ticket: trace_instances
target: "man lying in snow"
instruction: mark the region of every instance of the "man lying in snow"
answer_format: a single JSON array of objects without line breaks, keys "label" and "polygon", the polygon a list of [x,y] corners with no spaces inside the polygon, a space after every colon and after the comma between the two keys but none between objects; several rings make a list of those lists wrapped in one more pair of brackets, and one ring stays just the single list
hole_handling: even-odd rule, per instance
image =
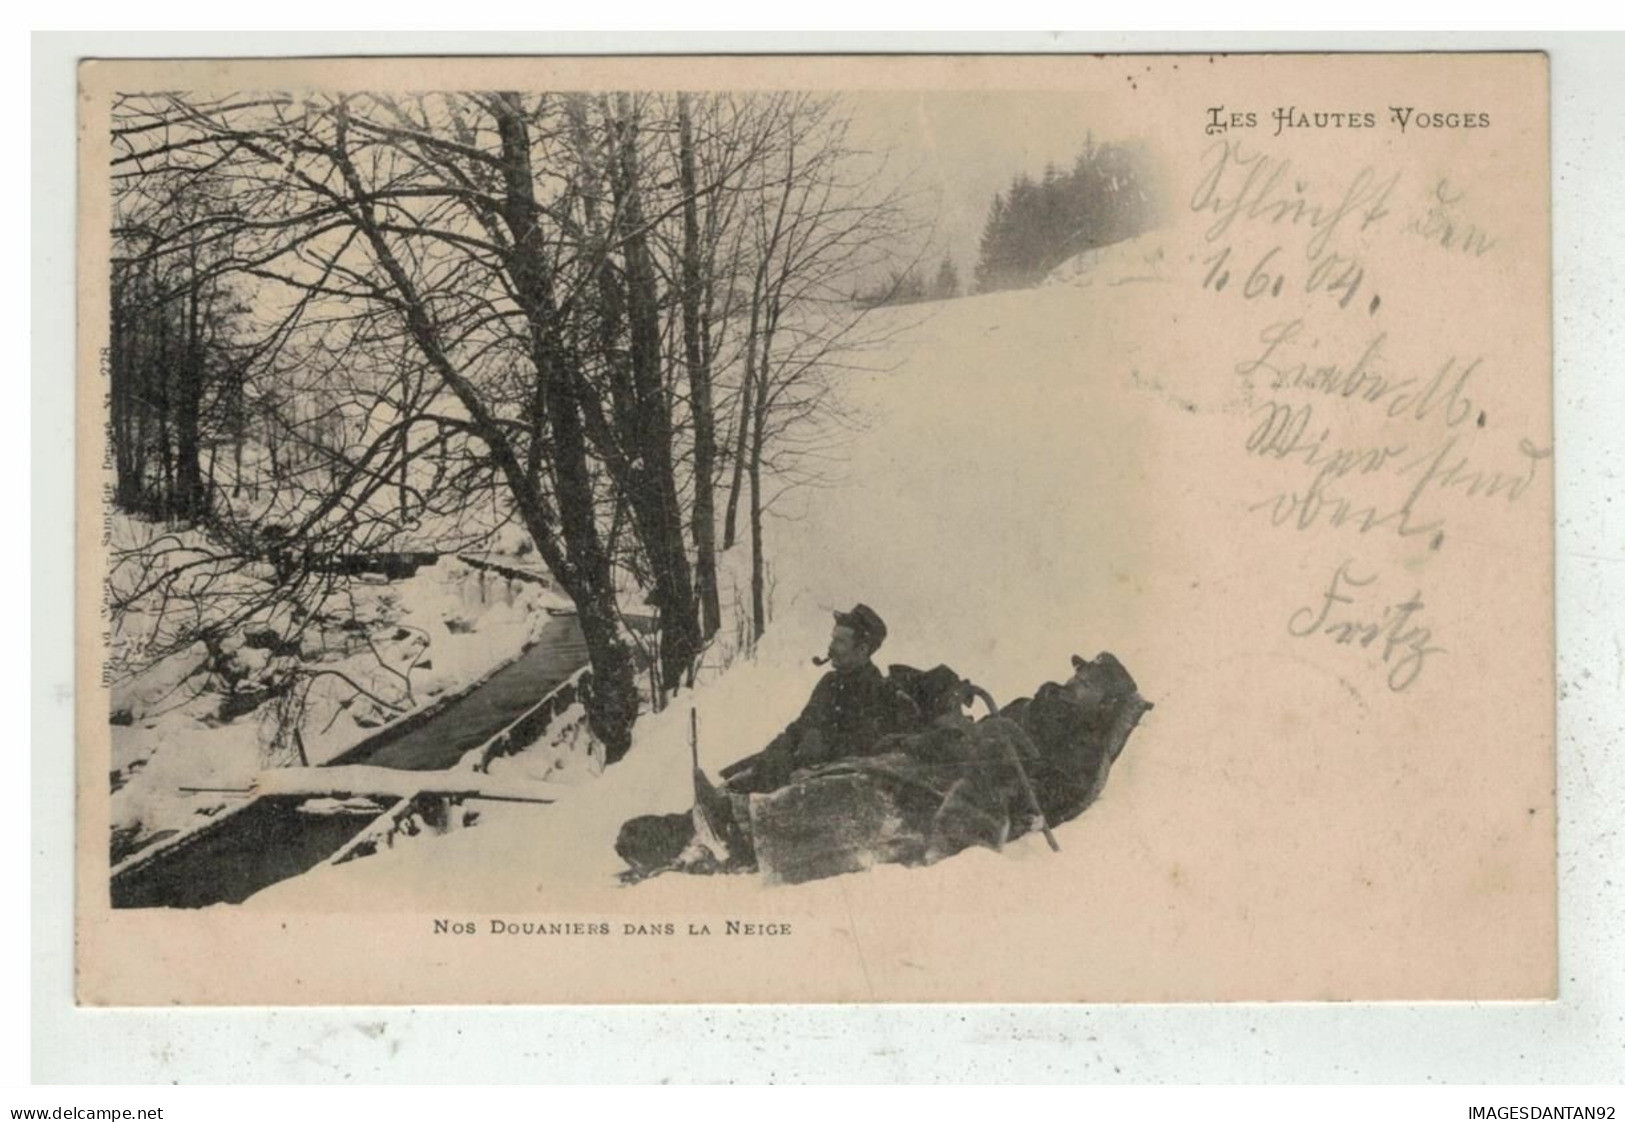
[{"label": "man lying in snow", "polygon": [[[639,817],[624,824],[616,844],[633,881],[670,870],[700,873],[760,871],[767,883],[795,883],[870,867],[877,863],[930,864],[976,844],[998,849],[1007,841],[1039,828],[1057,846],[1049,827],[1078,815],[1097,797],[1128,736],[1150,705],[1139,697],[1134,681],[1113,655],[1073,659],[1074,676],[1064,684],[1050,683],[994,714],[992,699],[943,665],[927,672],[896,665],[883,677],[868,660],[886,633],[877,615],[862,606],[838,615],[830,652],[837,669],[820,682],[802,715],[764,751],[725,769],[726,786],[718,790],[695,770],[696,802],[690,814]],[[985,702],[990,714],[975,722],[962,712],[975,696]]]}]

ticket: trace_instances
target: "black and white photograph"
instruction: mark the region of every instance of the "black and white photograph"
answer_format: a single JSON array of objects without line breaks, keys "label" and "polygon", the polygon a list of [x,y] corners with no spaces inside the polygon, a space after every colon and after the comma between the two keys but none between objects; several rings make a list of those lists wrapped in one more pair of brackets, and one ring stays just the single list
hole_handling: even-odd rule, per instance
[{"label": "black and white photograph", "polygon": [[1456,56],[106,61],[81,66],[80,587],[83,593],[79,754],[79,998],[89,1004],[406,1002],[1303,1000],[1550,997],[1556,975],[1549,174],[1543,55]]}]

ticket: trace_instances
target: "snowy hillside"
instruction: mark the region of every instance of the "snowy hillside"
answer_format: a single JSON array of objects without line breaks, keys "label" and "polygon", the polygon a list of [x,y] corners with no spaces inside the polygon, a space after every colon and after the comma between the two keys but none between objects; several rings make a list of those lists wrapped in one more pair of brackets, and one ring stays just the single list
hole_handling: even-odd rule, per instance
[{"label": "snowy hillside", "polygon": [[1153,232],[1076,254],[1051,270],[1044,283],[1051,285],[1063,284],[1084,287],[1096,284],[1115,287],[1127,284],[1166,282],[1170,277],[1171,265],[1168,254],[1168,239],[1164,231]]},{"label": "snowy hillside", "polygon": [[[1271,534],[1247,503],[1272,485],[1271,464],[1236,454],[1249,426],[1248,384],[1209,356],[1245,353],[1257,325],[1242,317],[1193,342],[1168,328],[1183,312],[1180,301],[1148,298],[1159,281],[1131,284],[1056,285],[943,302],[846,392],[867,425],[854,436],[838,482],[797,495],[770,524],[775,611],[760,651],[638,725],[630,756],[591,781],[562,785],[552,806],[481,802],[475,828],[409,838],[371,857],[310,872],[250,897],[244,910],[578,917],[770,914],[806,917],[825,941],[861,937],[861,952],[830,962],[831,975],[785,976],[782,997],[887,993],[950,999],[963,992],[950,974],[913,974],[909,965],[976,951],[1022,967],[1008,992],[1058,1000],[1119,995],[1231,998],[1249,992],[1235,966],[1265,954],[1292,994],[1346,992],[1352,966],[1321,950],[1356,927],[1382,993],[1432,992],[1424,946],[1440,937],[1463,949],[1454,976],[1467,991],[1496,971],[1495,901],[1537,882],[1524,863],[1500,863],[1513,837],[1443,796],[1479,774],[1472,760],[1418,748],[1419,710],[1387,704],[1381,651],[1307,650],[1283,626],[1345,555],[1347,536]],[[1060,854],[1031,834],[999,853],[972,849],[928,868],[893,867],[771,890],[751,876],[662,876],[620,889],[614,839],[630,816],[687,809],[690,798],[687,710],[698,709],[701,762],[709,772],[758,749],[797,713],[820,674],[808,661],[826,645],[831,611],[861,601],[878,609],[891,629],[879,663],[949,664],[1004,702],[1068,675],[1070,655],[1117,654],[1155,707],[1131,738],[1098,803],[1058,830]],[[1492,613],[1439,610],[1460,645],[1494,650],[1504,624]],[[1430,688],[1478,696],[1473,665],[1430,664]],[[551,748],[498,763],[515,778],[559,780]],[[708,995],[762,996],[717,962]],[[1043,917],[1058,892],[1086,923],[1056,933]],[[1441,893],[1435,869],[1448,853],[1469,880]],[[1446,582],[1459,554],[1434,552],[1416,561]],[[1543,756],[1502,754],[1500,768],[1539,773]],[[1193,258],[1167,262],[1172,282],[1188,288]],[[897,925],[899,906],[946,922]],[[1330,735],[1364,746],[1358,753],[1320,750]],[[1541,826],[1520,804],[1501,816]],[[1500,895],[1471,888],[1491,877]]]},{"label": "snowy hillside", "polygon": [[[864,600],[885,615],[891,636],[876,661],[930,666],[945,661],[1005,701],[1070,674],[1069,656],[1110,649],[1125,661],[1150,699],[1159,699],[1158,672],[1136,640],[1131,592],[1143,578],[1146,561],[1138,552],[1140,514],[1122,508],[1116,497],[1145,466],[1121,454],[1148,411],[1122,351],[1105,364],[1097,336],[1075,314],[1085,296],[1064,287],[947,301],[897,345],[894,370],[860,376],[848,389],[850,404],[866,419],[836,486],[794,494],[770,528],[776,580],[774,622],[758,653],[639,725],[632,754],[594,782],[570,788],[553,807],[481,805],[479,827],[438,838],[419,837],[368,859],[313,872],[260,893],[247,906],[268,908],[429,906],[506,909],[567,906],[574,893],[598,894],[623,867],[612,847],[620,823],[634,815],[686,809],[689,802],[687,723],[690,705],[699,712],[702,765],[710,772],[757,749],[796,714],[821,672],[808,661],[827,644],[831,610]],[[1039,838],[1023,840],[1005,856],[970,852],[929,870],[882,869],[870,874],[877,892],[893,880],[954,882],[998,869],[1000,880],[1074,875],[1098,860],[1096,832],[1123,828],[1101,820],[1132,812],[1158,732],[1155,713],[1132,741],[1099,806],[1060,832],[1065,853],[1050,855]],[[763,891],[754,878],[665,878],[623,890],[654,907],[752,898]],[[817,884],[773,891],[818,897],[832,889]],[[524,755],[497,767],[525,768]]]}]

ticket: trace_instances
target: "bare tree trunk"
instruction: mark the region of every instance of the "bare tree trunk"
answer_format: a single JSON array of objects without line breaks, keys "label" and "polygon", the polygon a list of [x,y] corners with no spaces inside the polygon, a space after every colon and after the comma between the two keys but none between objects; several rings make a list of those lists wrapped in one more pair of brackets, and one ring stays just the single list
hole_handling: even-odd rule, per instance
[{"label": "bare tree trunk", "polygon": [[161,315],[158,320],[158,344],[152,357],[152,376],[149,389],[157,422],[156,444],[159,463],[158,500],[156,506],[160,516],[167,519],[174,517],[176,492],[171,427],[170,356],[170,338],[167,315]]},{"label": "bare tree trunk", "polygon": [[755,407],[756,353],[760,303],[760,286],[752,301],[750,325],[745,342],[746,367],[743,378],[742,398],[739,410],[739,422],[734,443],[734,453],[731,482],[725,516],[723,550],[731,548],[737,539],[737,514],[746,467]]},{"label": "bare tree trunk", "polygon": [[605,101],[615,144],[610,183],[628,234],[622,239],[632,390],[623,446],[631,451],[626,464],[625,491],[650,565],[654,596],[660,612],[662,681],[665,690],[679,687],[699,654],[701,638],[673,464],[671,419],[662,371],[658,295],[645,225],[636,141],[637,121],[628,94],[619,94],[613,117]]},{"label": "bare tree trunk", "polygon": [[[768,293],[768,277],[778,251],[786,214],[796,179],[795,151],[793,144],[788,155],[785,175],[771,232],[762,230],[763,240],[758,249],[760,256],[752,289],[749,327],[744,349],[746,358],[745,387],[733,482],[730,492],[725,532],[725,548],[731,547],[735,538],[735,522],[742,470],[745,466],[747,439],[751,441],[751,467],[759,476],[761,450],[765,437],[761,430],[765,425],[765,374],[759,370],[757,348],[764,325],[762,316]],[[764,360],[772,351],[764,345],[761,352]],[[754,419],[756,414],[762,414],[764,419],[759,423]]]},{"label": "bare tree trunk", "polygon": [[[576,606],[593,671],[593,684],[585,701],[591,727],[605,746],[607,763],[621,759],[629,748],[638,709],[638,694],[630,651],[620,633],[609,554],[599,536],[579,393],[580,380],[558,338],[559,318],[553,302],[535,200],[528,128],[517,107],[517,95],[500,95],[493,100],[503,152],[505,191],[504,219],[513,238],[512,273],[517,294],[526,314],[536,375],[548,389],[541,395],[553,441],[554,491],[564,549],[561,555],[542,497],[497,426],[487,421],[493,451],[497,455],[534,541]],[[458,378],[451,383],[478,420],[486,411]]]},{"label": "bare tree trunk", "polygon": [[141,318],[127,305],[131,299],[131,280],[115,270],[112,291],[109,361],[111,421],[109,432],[115,466],[115,502],[122,510],[135,511],[140,498],[135,398],[131,382],[137,375],[137,342],[133,337]]},{"label": "bare tree trunk", "polygon": [[[408,525],[410,517],[409,494],[409,425],[403,423],[400,427],[398,450],[400,465],[398,481],[398,524],[402,529]],[[401,411],[404,418],[409,406],[410,389],[408,376],[403,368],[400,385],[401,401]]]},{"label": "bare tree trunk", "polygon": [[706,327],[701,318],[703,280],[700,259],[700,238],[694,146],[689,94],[680,94],[678,100],[681,191],[683,198],[682,312],[685,356],[689,374],[694,450],[694,493],[692,523],[696,554],[696,581],[701,613],[700,626],[704,640],[715,635],[720,625],[720,606],[717,577],[713,482],[715,451],[715,425],[709,357],[706,352]]},{"label": "bare tree trunk", "polygon": [[186,278],[185,327],[182,352],[175,382],[174,417],[176,447],[174,512],[186,521],[200,520],[206,512],[199,453],[199,417],[205,361],[203,351],[200,318],[200,296],[194,251],[191,274]]},{"label": "bare tree trunk", "polygon": [[492,100],[503,151],[504,218],[513,238],[511,269],[517,295],[526,314],[536,375],[563,391],[546,394],[554,445],[556,517],[547,497],[534,485],[507,435],[482,398],[450,360],[419,291],[383,235],[347,150],[347,119],[340,109],[333,154],[355,204],[352,213],[397,295],[409,334],[443,385],[455,395],[469,415],[470,427],[488,448],[521,517],[545,562],[575,603],[591,664],[592,684],[584,700],[590,727],[605,747],[607,761],[618,761],[628,751],[639,704],[631,656],[619,631],[609,560],[598,535],[591,477],[572,378],[563,366],[555,337],[559,319],[553,311],[535,199],[528,130],[514,95],[499,95]]},{"label": "bare tree trunk", "polygon": [[750,485],[751,585],[753,621],[753,636],[759,639],[766,631],[768,609],[765,586],[765,557],[763,537],[764,500],[762,494],[763,460],[767,441],[770,407],[768,391],[773,338],[777,320],[777,305],[769,305],[762,334],[760,355],[753,364],[757,380],[753,413],[749,466]]},{"label": "bare tree trunk", "polygon": [[762,393],[758,390],[756,415],[751,425],[752,431],[749,465],[749,516],[751,543],[752,639],[757,641],[765,634],[767,619],[767,608],[765,592],[765,558],[763,538],[763,503],[761,491],[762,461],[765,439],[766,410]]},{"label": "bare tree trunk", "polygon": [[128,445],[130,460],[128,499],[126,509],[133,512],[150,510],[150,497],[147,479],[150,461],[150,418],[148,386],[150,373],[146,359],[147,337],[146,324],[138,317],[131,329],[131,338],[129,344],[127,402]]},{"label": "bare tree trunk", "polygon": [[234,499],[241,496],[243,485],[243,456],[248,430],[246,374],[245,367],[234,367],[231,380],[232,406],[230,414],[231,434],[233,453],[233,475],[231,495]]},{"label": "bare tree trunk", "polygon": [[273,490],[282,480],[282,463],[279,457],[278,420],[276,413],[277,404],[273,403],[266,417],[266,439],[270,478]]}]

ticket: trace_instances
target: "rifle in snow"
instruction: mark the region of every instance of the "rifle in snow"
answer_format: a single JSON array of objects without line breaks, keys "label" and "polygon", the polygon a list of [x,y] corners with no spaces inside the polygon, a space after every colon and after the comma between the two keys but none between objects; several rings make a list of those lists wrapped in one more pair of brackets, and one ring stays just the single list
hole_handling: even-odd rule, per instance
[{"label": "rifle in snow", "polygon": [[700,768],[698,757],[698,730],[697,709],[690,707],[690,744],[694,799],[691,815],[693,821],[695,841],[706,849],[719,861],[728,861],[729,849],[724,838],[725,830],[717,811],[717,801],[722,798]]},{"label": "rifle in snow", "polygon": [[[1027,800],[1030,809],[1036,816],[1044,836],[1052,851],[1059,852],[1060,848],[1042,809],[1035,790],[1014,746],[1007,741],[1003,741],[1008,761],[1014,769]],[[983,688],[968,681],[963,685],[966,696],[979,697],[986,705],[990,715],[997,715],[998,709],[991,695]]]}]

